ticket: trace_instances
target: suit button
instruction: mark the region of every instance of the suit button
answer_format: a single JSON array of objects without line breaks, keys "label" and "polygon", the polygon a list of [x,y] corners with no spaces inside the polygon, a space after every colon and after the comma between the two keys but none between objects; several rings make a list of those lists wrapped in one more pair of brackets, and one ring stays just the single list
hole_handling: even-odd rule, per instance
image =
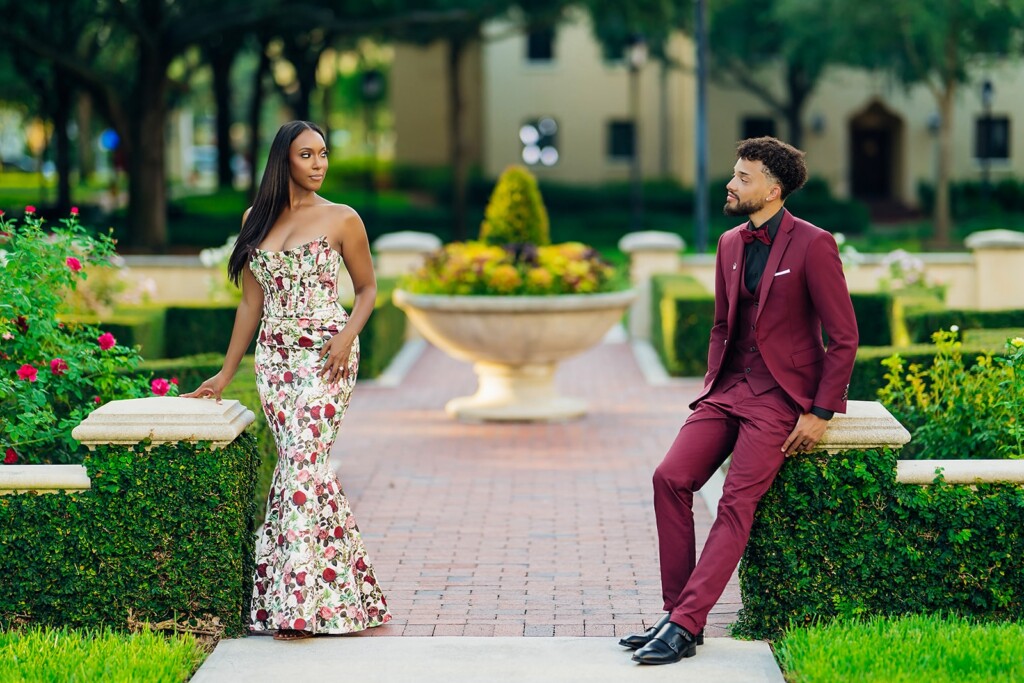
[{"label": "suit button", "polygon": [[751,346],[750,349],[751,352],[755,352],[757,351],[757,347],[755,346]]},{"label": "suit button", "polygon": [[746,367],[748,368],[745,368],[745,373],[749,373],[751,372],[751,368],[750,367]]}]

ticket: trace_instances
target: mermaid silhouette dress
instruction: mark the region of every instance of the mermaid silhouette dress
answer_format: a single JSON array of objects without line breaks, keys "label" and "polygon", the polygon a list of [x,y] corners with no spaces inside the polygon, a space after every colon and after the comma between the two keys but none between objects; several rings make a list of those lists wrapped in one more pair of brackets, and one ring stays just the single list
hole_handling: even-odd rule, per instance
[{"label": "mermaid silhouette dress", "polygon": [[278,447],[278,459],[268,498],[266,518],[257,538],[255,579],[249,631],[295,629],[330,634],[342,634],[378,626],[390,620],[386,600],[376,580],[350,507],[327,457],[342,423],[354,385],[359,356],[358,338],[348,360],[349,378],[330,385],[319,373],[324,361],[318,357],[322,345],[345,326],[348,316],[338,301],[337,280],[342,256],[332,248],[325,236],[282,252],[257,250],[249,265],[264,294],[264,311],[255,357],[256,378],[262,406]]}]

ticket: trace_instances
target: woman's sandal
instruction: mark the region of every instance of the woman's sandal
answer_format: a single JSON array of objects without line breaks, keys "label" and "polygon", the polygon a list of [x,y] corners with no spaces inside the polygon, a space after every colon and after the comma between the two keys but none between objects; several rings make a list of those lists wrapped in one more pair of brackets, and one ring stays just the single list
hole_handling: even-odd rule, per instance
[{"label": "woman's sandal", "polygon": [[309,631],[290,629],[279,629],[273,636],[275,640],[286,641],[303,639],[312,637],[313,633]]}]

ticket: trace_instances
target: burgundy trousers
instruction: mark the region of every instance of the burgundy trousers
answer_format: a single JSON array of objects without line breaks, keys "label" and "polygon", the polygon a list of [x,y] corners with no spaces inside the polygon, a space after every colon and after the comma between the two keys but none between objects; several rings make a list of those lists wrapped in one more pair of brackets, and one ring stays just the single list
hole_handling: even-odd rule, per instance
[{"label": "burgundy trousers", "polygon": [[[708,614],[722,594],[745,549],[757,505],[783,464],[785,456],[781,449],[802,411],[779,387],[756,396],[745,380],[736,383],[722,383],[727,389],[714,389],[689,416],[653,477],[655,510],[659,542],[664,609],[671,614],[671,620],[696,635],[705,625]],[[692,509],[693,497],[731,453],[732,458],[725,480],[717,514],[698,563]]]}]

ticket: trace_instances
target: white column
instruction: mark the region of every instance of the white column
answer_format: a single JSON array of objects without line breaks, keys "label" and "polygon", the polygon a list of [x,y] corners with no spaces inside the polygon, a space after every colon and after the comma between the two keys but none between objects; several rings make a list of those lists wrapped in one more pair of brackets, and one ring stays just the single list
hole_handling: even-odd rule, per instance
[{"label": "white column", "polygon": [[630,277],[638,296],[630,308],[629,331],[632,339],[649,340],[651,336],[651,277],[656,274],[678,272],[680,265],[680,253],[685,245],[681,237],[674,233],[659,231],[641,231],[627,234],[620,239],[618,247],[630,256]]}]

